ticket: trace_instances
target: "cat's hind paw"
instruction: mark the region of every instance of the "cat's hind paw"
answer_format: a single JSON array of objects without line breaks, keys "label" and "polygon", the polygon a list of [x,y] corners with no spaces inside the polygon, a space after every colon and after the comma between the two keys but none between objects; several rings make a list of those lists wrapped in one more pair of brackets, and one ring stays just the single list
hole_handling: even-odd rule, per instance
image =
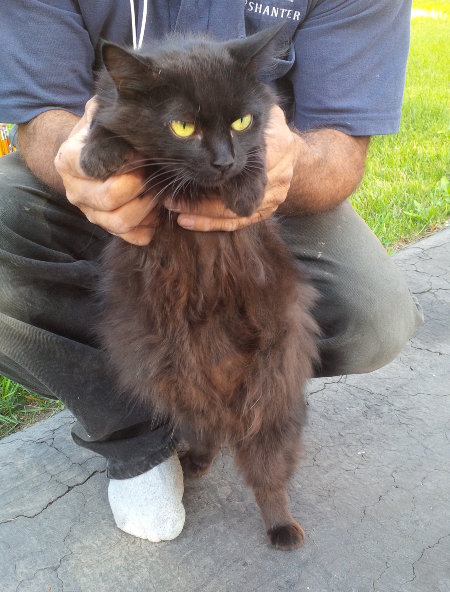
[{"label": "cat's hind paw", "polygon": [[290,524],[273,527],[267,531],[268,536],[271,543],[274,547],[280,550],[292,550],[301,546],[305,538],[304,532],[299,524],[295,521]]},{"label": "cat's hind paw", "polygon": [[205,461],[188,452],[180,458],[180,462],[182,467],[184,476],[187,477],[193,477],[198,478],[202,476],[208,472],[210,468],[212,463],[211,458]]}]

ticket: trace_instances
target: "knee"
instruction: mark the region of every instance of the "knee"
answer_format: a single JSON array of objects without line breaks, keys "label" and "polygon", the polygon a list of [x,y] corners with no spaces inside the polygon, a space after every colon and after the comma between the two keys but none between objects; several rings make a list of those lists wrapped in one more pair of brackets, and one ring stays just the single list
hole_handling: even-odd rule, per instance
[{"label": "knee", "polygon": [[322,365],[317,374],[321,376],[331,376],[371,372],[384,366],[395,359],[411,336],[423,321],[423,313],[405,285],[399,290],[386,291],[382,294],[372,294],[366,298],[350,298],[338,305],[339,312],[338,318],[333,325],[333,330],[326,333],[320,343]]}]

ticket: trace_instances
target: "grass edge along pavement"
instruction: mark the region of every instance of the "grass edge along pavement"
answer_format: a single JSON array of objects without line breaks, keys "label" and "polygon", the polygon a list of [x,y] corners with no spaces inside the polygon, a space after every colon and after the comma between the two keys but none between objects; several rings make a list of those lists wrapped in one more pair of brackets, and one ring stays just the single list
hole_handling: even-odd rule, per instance
[{"label": "grass edge along pavement", "polygon": [[450,61],[450,45],[448,41],[450,22],[450,2],[417,2],[413,3],[413,17],[411,23],[411,44],[407,70],[400,131],[397,135],[373,137],[371,141],[365,174],[362,183],[350,199],[353,205],[390,253],[443,227],[450,214],[450,189],[449,176],[450,154],[450,99],[447,65]]},{"label": "grass edge along pavement", "polygon": [[64,408],[63,404],[59,401],[43,398],[19,385],[6,377],[0,376],[0,438],[3,438],[40,420],[48,417],[60,411]]},{"label": "grass edge along pavement", "polygon": [[[422,237],[442,227],[449,215],[450,191],[449,174],[450,152],[449,129],[450,113],[446,105],[450,104],[446,66],[450,61],[450,44],[446,43],[450,21],[450,3],[441,0],[435,2],[416,0],[413,4],[413,16],[411,24],[411,45],[407,73],[400,132],[396,135],[375,137],[371,141],[365,176],[360,186],[351,198],[352,204],[390,252]],[[8,379],[0,376],[0,439],[62,409],[63,405],[59,402],[39,397]]]}]

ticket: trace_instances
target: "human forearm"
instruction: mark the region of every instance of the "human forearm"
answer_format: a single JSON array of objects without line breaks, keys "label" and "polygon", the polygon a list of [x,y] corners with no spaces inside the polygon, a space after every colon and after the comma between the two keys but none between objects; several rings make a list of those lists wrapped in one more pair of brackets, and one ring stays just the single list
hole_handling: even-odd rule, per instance
[{"label": "human forearm", "polygon": [[353,193],[362,178],[370,138],[363,136],[349,136],[339,131],[331,129],[324,129],[301,134],[294,133],[294,149],[295,155],[293,175],[286,201],[280,205],[279,211],[288,215],[317,212],[328,210],[338,205]]},{"label": "human forearm", "polygon": [[39,115],[28,123],[19,125],[18,142],[20,154],[31,171],[46,185],[60,193],[65,194],[65,189],[61,177],[54,167],[54,160],[60,146],[68,137],[75,124],[79,121],[80,117],[63,110],[49,110]]},{"label": "human forearm", "polygon": [[289,215],[325,211],[334,207],[351,195],[358,185],[363,175],[369,137],[353,137],[336,130],[328,129],[323,129],[301,134],[295,132],[293,148],[295,154],[293,175],[286,201],[280,205],[279,211]]}]

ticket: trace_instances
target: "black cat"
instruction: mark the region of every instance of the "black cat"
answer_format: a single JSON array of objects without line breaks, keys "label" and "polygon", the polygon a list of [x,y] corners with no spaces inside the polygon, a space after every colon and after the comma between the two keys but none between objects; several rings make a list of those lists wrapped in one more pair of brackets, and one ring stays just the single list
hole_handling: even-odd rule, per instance
[{"label": "black cat", "polygon": [[254,491],[272,544],[281,549],[292,549],[302,544],[304,533],[289,511],[286,488],[298,462],[301,429],[306,415],[302,391],[317,358],[317,327],[310,313],[316,295],[277,234],[276,223],[271,219],[234,232],[195,233],[178,227],[163,204],[171,194],[193,204],[214,195],[239,216],[251,215],[262,200],[266,183],[264,131],[275,96],[257,77],[271,63],[279,25],[245,39],[219,43],[208,39],[174,37],[138,53],[105,42],[102,51],[105,68],[98,85],[99,107],[81,161],[84,170],[93,177],[104,178],[117,171],[135,152],[141,153],[147,174],[146,189],[154,192],[159,222],[149,247],[138,247],[113,237],[103,256],[105,310],[100,330],[122,388],[133,397],[149,401],[158,412],[170,416],[179,432],[190,441],[191,449],[182,461],[185,473],[198,476],[206,472],[225,439],[235,451],[237,464]]}]

